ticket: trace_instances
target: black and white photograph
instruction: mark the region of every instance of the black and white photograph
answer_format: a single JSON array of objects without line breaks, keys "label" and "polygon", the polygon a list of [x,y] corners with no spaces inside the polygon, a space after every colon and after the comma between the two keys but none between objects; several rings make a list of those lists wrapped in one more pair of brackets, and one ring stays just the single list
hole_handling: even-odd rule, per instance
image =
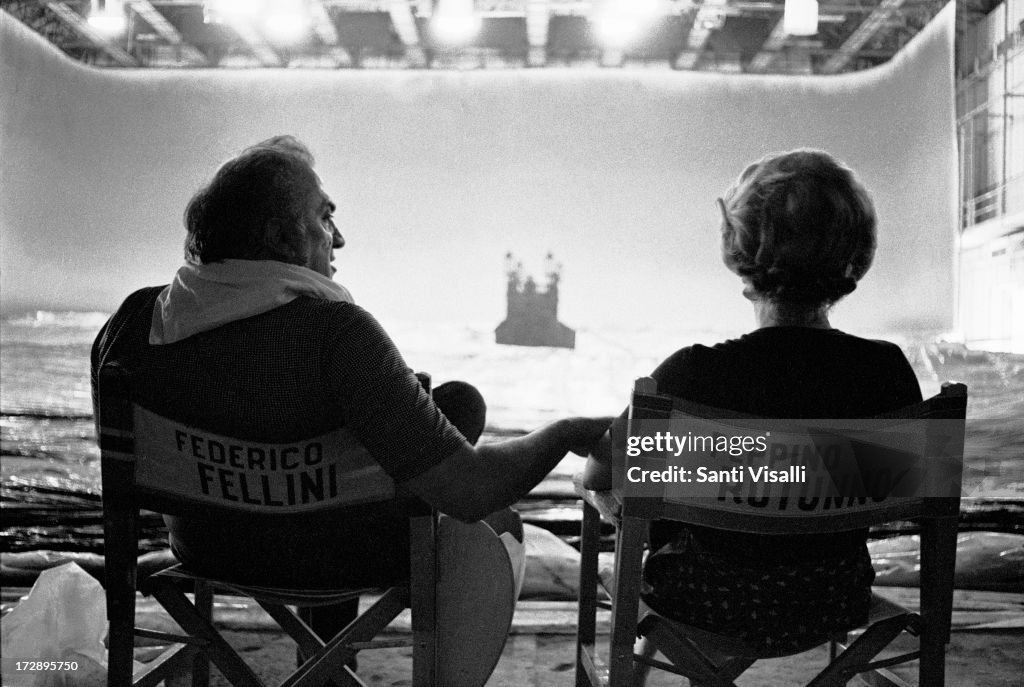
[{"label": "black and white photograph", "polygon": [[1024,0],[0,0],[0,568],[3,684],[13,687],[346,687],[823,686],[1020,687],[1024,666]]}]

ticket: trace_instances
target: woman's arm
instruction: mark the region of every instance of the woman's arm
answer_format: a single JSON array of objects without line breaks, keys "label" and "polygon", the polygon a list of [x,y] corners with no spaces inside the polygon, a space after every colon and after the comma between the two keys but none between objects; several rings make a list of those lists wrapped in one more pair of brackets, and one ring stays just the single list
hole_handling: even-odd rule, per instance
[{"label": "woman's arm", "polygon": [[614,421],[609,429],[598,441],[591,450],[583,475],[583,484],[587,489],[602,491],[611,489],[613,481],[613,436],[620,440],[624,437],[627,426],[628,409],[618,416]]},{"label": "woman's arm", "polygon": [[587,489],[602,491],[610,489],[612,485],[612,470],[611,433],[609,429],[600,439],[589,456],[583,474],[583,484]]}]

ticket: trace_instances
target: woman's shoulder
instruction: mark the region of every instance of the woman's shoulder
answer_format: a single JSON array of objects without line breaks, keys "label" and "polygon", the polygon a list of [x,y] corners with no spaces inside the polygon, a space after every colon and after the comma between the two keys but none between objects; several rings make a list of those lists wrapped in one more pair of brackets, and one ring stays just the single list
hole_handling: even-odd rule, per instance
[{"label": "woman's shoulder", "polygon": [[729,384],[732,377],[743,363],[743,357],[735,354],[727,344],[732,343],[729,341],[714,345],[694,344],[678,349],[657,366],[651,375],[657,381],[659,392],[687,398],[699,403],[713,404],[714,399],[703,395],[709,390],[717,388],[723,383]]},{"label": "woman's shoulder", "polygon": [[671,372],[705,365],[709,359],[716,357],[718,345],[710,346],[699,344],[692,344],[679,349],[664,359],[652,375],[657,379],[659,376],[659,372],[663,375]]},{"label": "woman's shoulder", "polygon": [[803,327],[770,327],[758,329],[738,337],[724,340],[712,345],[694,344],[679,349],[665,359],[661,367],[673,369],[692,365],[711,366],[718,364],[733,365],[748,361],[753,361],[765,356],[772,358],[780,356],[802,356],[815,351],[829,358],[844,354],[877,358],[882,357],[906,360],[901,345],[890,341],[860,337],[835,329],[819,329]]},{"label": "woman's shoulder", "polygon": [[900,344],[884,339],[867,338],[849,334],[840,330],[829,330],[834,338],[842,345],[852,350],[879,356],[885,356],[906,362],[906,357]]},{"label": "woman's shoulder", "polygon": [[830,328],[794,327],[779,326],[760,328],[740,337],[717,344],[714,348],[723,351],[735,351],[744,349],[787,350],[811,349],[834,350],[880,354],[898,354],[903,357],[902,349],[899,344],[886,340],[861,337],[838,329]]}]

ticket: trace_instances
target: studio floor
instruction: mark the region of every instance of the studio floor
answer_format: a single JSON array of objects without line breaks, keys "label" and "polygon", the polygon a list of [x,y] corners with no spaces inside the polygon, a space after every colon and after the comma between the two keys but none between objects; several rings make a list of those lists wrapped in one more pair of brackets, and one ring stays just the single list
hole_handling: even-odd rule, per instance
[{"label": "studio floor", "polygon": [[[947,686],[952,687],[1021,687],[1024,683],[1024,626],[1017,611],[1024,603],[1014,595],[994,594],[975,594],[968,597],[958,593],[957,625],[947,649]],[[574,683],[575,627],[574,605],[568,602],[521,602],[504,652],[488,684],[492,687],[571,687]],[[245,658],[268,684],[279,682],[294,667],[295,647],[288,637],[278,632],[240,629],[229,632],[229,642],[242,650]],[[827,647],[800,656],[758,662],[736,682],[741,686],[775,687],[804,685],[827,663]],[[411,685],[411,648],[393,648],[360,653],[358,675],[370,685],[401,687]],[[678,687],[683,683],[681,678],[653,670],[648,687]],[[915,663],[892,670],[911,684],[917,684]],[[214,670],[212,687],[227,687],[227,683]]]},{"label": "studio floor", "polygon": [[[1020,687],[1024,682],[1024,660],[1020,657],[1024,644],[1024,631],[1011,632],[958,632],[953,635],[947,661],[947,686],[952,687]],[[574,684],[573,659],[575,648],[573,636],[564,634],[519,634],[510,637],[502,657],[487,685],[494,687],[570,687]],[[244,648],[244,657],[254,665],[259,675],[271,684],[282,679],[294,663],[294,645],[283,634],[262,632],[231,632],[228,639],[233,645]],[[777,687],[803,685],[823,667],[827,657],[827,649],[823,648],[799,657],[765,661],[755,665],[736,683],[741,686]],[[411,649],[384,649],[377,652],[360,654],[359,676],[370,685],[401,687],[410,685]],[[682,678],[655,671],[648,682],[648,687],[680,687]],[[894,670],[912,684],[917,684],[914,669]],[[227,687],[227,683],[214,671],[212,687]]]}]

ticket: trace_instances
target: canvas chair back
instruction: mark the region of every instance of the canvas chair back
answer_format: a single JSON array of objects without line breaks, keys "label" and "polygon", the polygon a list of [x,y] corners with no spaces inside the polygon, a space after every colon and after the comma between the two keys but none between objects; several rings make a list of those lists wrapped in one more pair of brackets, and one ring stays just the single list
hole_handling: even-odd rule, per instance
[{"label": "canvas chair back", "polygon": [[[734,531],[777,534],[794,534],[851,530],[894,520],[958,515],[961,492],[966,388],[963,384],[946,384],[939,395],[891,413],[860,420],[812,419],[786,420],[762,418],[703,405],[657,393],[655,380],[643,377],[636,382],[630,408],[628,432],[634,436],[646,420],[669,421],[678,431],[701,437],[751,436],[769,430],[767,458],[754,461],[709,461],[704,473],[707,477],[712,465],[735,467],[743,483],[704,482],[696,486],[693,473],[689,483],[661,483],[659,497],[623,495],[623,515],[666,519]],[[800,481],[764,482],[768,469],[782,479],[793,478]],[[830,465],[829,456],[843,457]]]},{"label": "canvas chair back", "polygon": [[[867,630],[849,646],[833,637],[821,639],[832,643],[831,662],[808,684],[814,687],[844,684],[856,674],[867,673],[879,684],[894,684],[884,666],[919,659],[919,685],[939,687],[944,683],[944,651],[949,638],[967,395],[965,385],[946,383],[939,395],[913,406],[871,420],[872,432],[880,428],[899,437],[898,442],[872,435],[868,466],[879,467],[873,458],[902,460],[912,479],[892,481],[887,488],[845,493],[817,494],[710,484],[708,490],[683,482],[662,481],[639,488],[626,485],[629,465],[616,464],[614,489],[597,493],[576,482],[584,507],[581,541],[580,605],[576,672],[578,685],[628,686],[650,665],[684,675],[696,683],[728,687],[760,654],[736,641],[649,614],[638,627],[643,556],[651,520],[666,519],[732,531],[786,534],[860,529],[878,523],[915,518],[921,529],[920,613],[913,613],[875,595]],[[629,413],[629,436],[641,436],[646,422],[672,423],[678,433],[705,436],[752,435],[751,428],[767,431],[763,419],[699,405],[657,393],[656,380],[645,378],[636,381]],[[850,423],[835,421],[771,421],[772,439],[798,455],[813,457],[833,440],[850,449]],[[611,635],[606,660],[598,654],[596,644],[597,589],[599,580],[612,597]],[[597,574],[601,517],[616,527],[614,577]],[[906,629],[919,635],[919,649],[878,663],[873,658]],[[638,630],[671,659],[672,666],[633,652]],[[665,462],[640,463],[656,472]]]},{"label": "canvas chair back", "polygon": [[129,498],[136,504],[166,514],[180,514],[284,516],[350,507],[397,498],[396,485],[350,431],[341,429],[289,442],[263,442],[243,440],[183,424],[153,412],[132,402],[123,375],[116,366],[106,366],[101,372],[102,404],[100,408],[99,435],[103,455],[104,487],[112,492],[107,496]]}]

